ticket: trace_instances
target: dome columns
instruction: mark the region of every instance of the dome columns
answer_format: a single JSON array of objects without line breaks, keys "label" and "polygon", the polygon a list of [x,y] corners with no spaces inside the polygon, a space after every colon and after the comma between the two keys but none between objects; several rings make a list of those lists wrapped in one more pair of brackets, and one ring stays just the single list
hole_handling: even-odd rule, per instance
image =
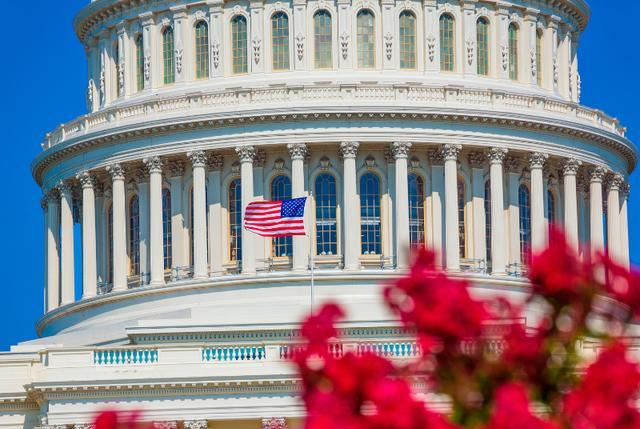
[{"label": "dome columns", "polygon": [[[253,163],[256,154],[256,150],[254,146],[245,145],[236,148],[236,152],[240,161],[241,185],[241,194],[243,219],[248,204],[254,200],[254,192]],[[256,257],[254,241],[257,241],[257,236],[253,233],[242,228],[242,274],[247,275],[256,275]]]},{"label": "dome columns", "polygon": [[508,151],[504,148],[491,148],[488,153],[490,164],[491,213],[491,233],[492,275],[505,275],[507,263],[506,241],[504,223],[503,163],[506,157]]},{"label": "dome columns", "polygon": [[[187,156],[191,162],[193,170],[193,231],[206,231],[206,183],[205,170],[207,158],[204,151],[198,150],[188,153]],[[206,234],[200,233],[193,233],[193,279],[200,279],[208,278],[207,259],[207,238]]]},{"label": "dome columns", "polygon": [[[289,144],[288,149],[290,153],[291,159],[292,179],[291,177],[292,189],[292,198],[306,197],[308,193],[305,189],[305,178],[304,165],[305,159],[308,153],[308,148],[306,144]],[[309,246],[310,238],[308,234],[307,236],[295,236],[292,241],[293,247],[293,271],[300,272],[306,271],[309,264]],[[305,215],[308,215],[308,211],[311,209],[311,204],[307,204]]]},{"label": "dome columns", "polygon": [[391,151],[395,161],[395,189],[396,241],[396,247],[395,251],[396,259],[396,267],[401,270],[409,268],[410,259],[410,239],[408,187],[408,157],[410,149],[412,145],[410,142],[394,142],[391,147]]},{"label": "dome columns", "polygon": [[564,229],[567,239],[568,244],[573,251],[578,255],[580,241],[579,240],[577,192],[577,173],[582,163],[575,159],[566,159],[562,166],[564,194],[564,206],[565,220]]},{"label": "dome columns", "polygon": [[531,223],[532,251],[535,253],[545,249],[547,242],[547,234],[548,228],[545,219],[545,196],[543,170],[549,155],[537,152],[530,155],[528,160],[531,176]]},{"label": "dome columns", "polygon": [[92,298],[97,295],[97,249],[96,245],[97,241],[96,234],[96,201],[94,189],[96,182],[96,177],[90,173],[86,171],[77,174],[76,179],[80,182],[82,190],[82,244],[83,281],[82,288],[83,292],[82,299]]},{"label": "dome columns", "polygon": [[442,147],[442,157],[444,161],[444,182],[445,212],[445,228],[446,268],[452,271],[456,271],[460,269],[460,258],[459,247],[460,243],[459,236],[458,188],[458,178],[457,167],[458,155],[462,149],[462,145],[452,144],[447,144]]},{"label": "dome columns", "polygon": [[[360,145],[358,142],[348,141],[340,143],[340,152],[343,158],[343,200],[345,208],[344,215],[345,231],[359,231],[359,208],[356,204],[358,200],[357,190],[356,169],[356,157],[358,149]],[[360,267],[359,256],[360,258],[360,236],[357,234],[344,233],[344,269],[348,271],[358,270]]]}]

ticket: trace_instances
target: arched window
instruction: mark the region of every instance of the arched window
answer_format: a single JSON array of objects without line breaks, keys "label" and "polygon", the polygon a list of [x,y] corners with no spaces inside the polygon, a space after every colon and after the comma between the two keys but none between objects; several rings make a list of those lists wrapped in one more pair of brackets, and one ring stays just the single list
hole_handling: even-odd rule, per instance
[{"label": "arched window", "polygon": [[130,265],[129,274],[132,276],[140,274],[140,228],[139,205],[139,199],[137,195],[134,195],[131,199],[129,205],[129,247]]},{"label": "arched window", "polygon": [[453,17],[449,14],[444,14],[440,17],[439,24],[440,46],[440,63],[441,71],[451,72],[455,71],[455,21]]},{"label": "arched window", "polygon": [[[287,176],[279,175],[272,180],[271,187],[271,196],[273,201],[279,201],[291,199],[291,181]],[[273,238],[272,245],[272,255],[275,257],[288,257],[292,256],[292,237],[279,237]]]},{"label": "arched window", "polygon": [[552,191],[549,190],[547,193],[547,218],[549,225],[550,229],[555,223],[556,221],[556,215],[555,217],[556,209],[556,201],[555,196]]},{"label": "arched window", "polygon": [[172,27],[166,27],[162,33],[163,49],[163,64],[164,80],[164,84],[171,84],[175,82],[174,63],[175,63],[174,52],[174,31]]},{"label": "arched window", "polygon": [[424,181],[422,177],[416,174],[410,174],[408,178],[409,202],[409,215],[410,237],[410,245],[413,247],[425,247],[425,230],[424,207],[425,194]]},{"label": "arched window", "polygon": [[236,15],[231,21],[231,33],[232,55],[232,65],[234,74],[248,73],[247,21],[245,17],[241,15]]},{"label": "arched window", "polygon": [[195,54],[196,76],[197,79],[205,79],[209,77],[209,38],[208,25],[206,21],[200,20],[195,27]]},{"label": "arched window", "polygon": [[381,205],[380,179],[376,174],[369,172],[363,175],[360,180],[361,223],[361,251],[363,255],[377,255],[381,254]]},{"label": "arched window", "polygon": [[521,259],[524,264],[530,263],[531,255],[531,222],[530,199],[530,195],[529,188],[523,184],[519,188],[519,226]]},{"label": "arched window", "polygon": [[169,189],[164,188],[162,194],[163,220],[163,237],[164,259],[164,267],[165,271],[171,269],[172,265],[172,235],[171,212],[171,194]]},{"label": "arched window", "polygon": [[416,17],[411,11],[404,11],[400,14],[399,21],[399,35],[400,69],[416,69]]},{"label": "arched window", "polygon": [[272,15],[271,19],[272,41],[272,64],[273,70],[289,70],[289,23],[288,16],[283,12],[279,12]]},{"label": "arched window", "polygon": [[120,52],[118,40],[116,40],[113,46],[114,55],[113,59],[115,67],[115,79],[116,97],[119,97],[122,89],[121,84],[120,74],[121,70],[120,57]]},{"label": "arched window", "polygon": [[332,19],[330,13],[325,10],[320,10],[314,14],[314,52],[315,68],[323,69],[333,67],[332,54]]},{"label": "arched window", "polygon": [[318,255],[337,255],[337,213],[336,215],[337,202],[336,181],[334,176],[327,173],[322,173],[316,178],[315,185],[315,209],[316,217],[315,221],[316,231],[316,250]]},{"label": "arched window", "polygon": [[508,31],[509,55],[509,75],[510,79],[515,80],[519,79],[518,78],[518,28],[514,23],[510,23]]},{"label": "arched window", "polygon": [[491,261],[492,255],[491,243],[492,229],[492,217],[491,194],[491,186],[490,181],[486,181],[485,185],[484,194],[485,225],[485,231],[486,239],[485,237],[486,247],[486,260],[487,262]]},{"label": "arched window", "polygon": [[463,178],[458,177],[457,190],[458,212],[458,223],[459,245],[459,252],[460,258],[466,258],[466,242],[465,219],[465,206],[466,202],[465,193],[465,184]]},{"label": "arched window", "polygon": [[145,70],[144,61],[144,48],[143,37],[140,33],[135,39],[136,57],[136,86],[138,91],[142,91],[144,88],[144,68]]},{"label": "arched window", "polygon": [[489,74],[489,45],[490,47],[489,38],[489,22],[486,18],[482,17],[477,22],[477,74],[485,76]]},{"label": "arched window", "polygon": [[242,211],[241,188],[241,181],[239,178],[232,181],[229,187],[229,193],[228,197],[229,203],[229,232],[230,242],[229,256],[231,261],[238,261],[242,260],[242,246],[241,242],[242,238]]},{"label": "arched window", "polygon": [[537,80],[537,84],[541,86],[543,79],[543,30],[537,30],[536,35],[536,64],[537,74],[536,72]]},{"label": "arched window", "polygon": [[375,68],[375,24],[373,12],[367,9],[363,9],[357,13],[357,66],[360,68]]},{"label": "arched window", "polygon": [[110,204],[107,211],[107,220],[106,224],[107,232],[107,282],[108,284],[113,282],[113,208],[112,204]]}]

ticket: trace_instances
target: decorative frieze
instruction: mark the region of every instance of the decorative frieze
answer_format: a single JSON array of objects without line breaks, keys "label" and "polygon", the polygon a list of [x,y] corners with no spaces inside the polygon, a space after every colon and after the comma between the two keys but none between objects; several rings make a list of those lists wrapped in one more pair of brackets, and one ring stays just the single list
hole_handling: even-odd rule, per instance
[{"label": "decorative frieze", "polygon": [[262,419],[262,429],[287,429],[286,419],[281,417],[277,418],[273,417],[274,418],[266,418]]},{"label": "decorative frieze", "polygon": [[183,422],[184,429],[207,429],[208,424],[206,420],[188,420]]},{"label": "decorative frieze", "polygon": [[221,154],[214,153],[210,153],[207,160],[207,164],[209,169],[212,170],[217,171],[221,170],[224,164],[224,156]]}]

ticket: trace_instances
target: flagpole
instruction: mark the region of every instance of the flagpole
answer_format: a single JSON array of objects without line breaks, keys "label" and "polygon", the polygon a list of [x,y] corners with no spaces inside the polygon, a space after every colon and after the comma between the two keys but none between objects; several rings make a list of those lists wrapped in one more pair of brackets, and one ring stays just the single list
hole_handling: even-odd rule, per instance
[{"label": "flagpole", "polygon": [[310,276],[311,277],[310,284],[310,305],[311,313],[313,313],[314,309],[314,261],[312,249],[311,220],[312,200],[313,193],[314,192],[310,191],[309,196],[309,212],[308,216],[309,232],[309,254]]}]

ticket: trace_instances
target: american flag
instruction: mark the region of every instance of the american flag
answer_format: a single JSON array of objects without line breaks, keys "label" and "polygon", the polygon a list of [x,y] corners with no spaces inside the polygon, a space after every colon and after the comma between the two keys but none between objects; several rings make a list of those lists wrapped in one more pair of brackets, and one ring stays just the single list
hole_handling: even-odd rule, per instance
[{"label": "american flag", "polygon": [[277,201],[257,201],[249,203],[245,211],[244,224],[244,228],[259,235],[267,237],[279,237],[301,235],[306,235],[304,216],[306,201],[307,197],[303,197],[289,200]]}]

